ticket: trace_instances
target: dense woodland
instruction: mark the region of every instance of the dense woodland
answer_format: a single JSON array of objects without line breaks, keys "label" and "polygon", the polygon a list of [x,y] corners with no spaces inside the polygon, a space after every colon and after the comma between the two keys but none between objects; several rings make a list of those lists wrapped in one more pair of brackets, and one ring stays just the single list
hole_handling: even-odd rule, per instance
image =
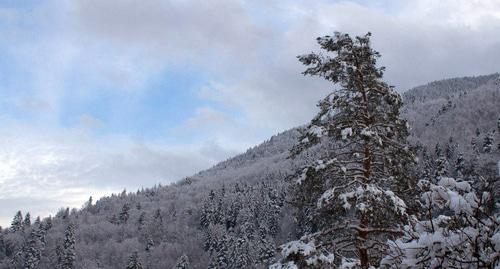
[{"label": "dense woodland", "polygon": [[400,96],[397,91],[383,82],[383,68],[377,67],[376,60],[380,55],[370,47],[370,35],[355,38],[342,34],[317,39],[323,53],[300,56],[299,60],[307,66],[305,74],[321,77],[340,87],[318,103],[319,113],[309,124],[283,132],[244,153],[168,186],[159,185],[134,192],[127,191],[94,201],[90,198],[80,209],[63,208],[53,216],[41,218],[19,211],[13,218],[11,226],[0,229],[0,268],[125,268],[129,269],[150,268],[341,268],[499,268],[500,261],[500,74],[442,80],[406,91]]}]

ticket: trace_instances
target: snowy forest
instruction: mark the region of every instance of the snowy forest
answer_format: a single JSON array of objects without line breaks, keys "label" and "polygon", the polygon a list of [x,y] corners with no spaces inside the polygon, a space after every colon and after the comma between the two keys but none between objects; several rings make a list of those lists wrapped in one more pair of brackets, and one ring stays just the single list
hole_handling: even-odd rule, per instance
[{"label": "snowy forest", "polygon": [[274,269],[313,268],[500,268],[500,74],[440,80],[402,92],[383,82],[384,68],[377,65],[380,54],[372,47],[370,34],[356,37],[341,33],[316,39],[321,52],[302,55],[297,58],[306,68],[303,74],[331,82],[331,93],[318,102],[318,114],[307,124],[285,131],[254,147],[209,169],[166,186],[159,185],[131,192],[126,191],[93,201],[92,197],[79,209],[62,208],[52,216],[42,218],[20,211],[12,218],[11,227],[0,227],[0,268],[94,269],[101,268],[151,269],[180,268],[270,268]]}]

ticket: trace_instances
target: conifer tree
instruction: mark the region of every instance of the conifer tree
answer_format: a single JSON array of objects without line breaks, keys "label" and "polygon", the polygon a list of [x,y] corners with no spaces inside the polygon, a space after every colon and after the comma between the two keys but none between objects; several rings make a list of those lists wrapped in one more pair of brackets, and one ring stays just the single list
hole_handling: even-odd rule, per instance
[{"label": "conifer tree", "polygon": [[33,229],[30,234],[28,238],[28,240],[25,246],[23,251],[24,255],[24,259],[23,268],[26,269],[33,269],[38,268],[38,264],[41,258],[41,244],[39,235],[35,232],[35,229]]},{"label": "conifer tree", "polygon": [[436,164],[435,177],[437,181],[440,177],[447,175],[447,170],[448,163],[447,159],[443,156],[439,156],[437,160],[436,159]]},{"label": "conifer tree", "polygon": [[442,156],[442,149],[439,143],[437,143],[435,147],[435,155],[439,157]]},{"label": "conifer tree", "polygon": [[31,226],[31,217],[29,212],[27,213],[26,213],[23,223],[23,227],[27,228]]},{"label": "conifer tree", "polygon": [[191,268],[188,256],[185,254],[184,254],[180,256],[176,263],[175,268],[176,269],[189,269]]},{"label": "conifer tree", "polygon": [[478,138],[474,137],[471,139],[471,143],[472,151],[475,153],[477,153],[478,150],[477,145],[477,139]]},{"label": "conifer tree", "polygon": [[407,226],[403,236],[393,241],[389,241],[390,248],[387,255],[382,262],[381,268],[497,268],[500,264],[500,214],[489,211],[488,206],[494,198],[491,192],[475,188],[465,180],[445,177],[440,177],[435,184],[426,180],[419,181],[417,185],[421,192],[422,211],[427,213],[423,215],[421,220],[414,220],[412,224]]},{"label": "conifer tree", "polygon": [[61,262],[61,269],[73,269],[76,258],[75,247],[75,230],[74,225],[70,223],[67,227],[65,231],[65,235],[63,244]]},{"label": "conifer tree", "polygon": [[119,222],[122,224],[126,223],[129,217],[130,206],[129,203],[125,203],[123,206],[121,211],[119,215]]},{"label": "conifer tree", "polygon": [[143,269],[142,265],[139,258],[137,250],[129,257],[126,269]]},{"label": "conifer tree", "polygon": [[143,229],[146,222],[146,213],[144,212],[142,212],[139,217],[137,222],[138,224],[138,230],[142,230]]},{"label": "conifer tree", "polygon": [[465,163],[464,158],[462,153],[460,153],[457,158],[456,163],[455,169],[457,173],[457,177],[459,178],[463,177],[465,169]]},{"label": "conifer tree", "polygon": [[50,215],[48,218],[44,219],[44,222],[43,227],[45,231],[47,231],[51,229],[52,227],[52,218]]},{"label": "conifer tree", "polygon": [[14,232],[22,230],[23,226],[23,221],[22,212],[20,211],[18,211],[14,217],[11,223],[11,230]]},{"label": "conifer tree", "polygon": [[300,145],[293,150],[293,154],[297,154],[320,142],[335,142],[332,149],[314,163],[300,171],[296,183],[296,203],[307,222],[305,231],[310,231],[298,241],[291,242],[283,246],[284,264],[297,266],[301,268],[327,268],[344,263],[356,264],[362,268],[377,266],[387,246],[386,240],[402,233],[400,227],[407,222],[407,206],[401,198],[410,194],[412,186],[407,174],[408,166],[414,162],[415,158],[407,141],[408,133],[407,123],[398,115],[403,102],[399,94],[382,80],[384,68],[376,66],[376,61],[380,54],[371,48],[370,33],[364,36],[353,38],[346,34],[337,33],[316,39],[326,55],[314,53],[299,56],[299,60],[308,67],[305,71],[305,75],[319,76],[339,86],[318,104],[320,111],[308,127]]},{"label": "conifer tree", "polygon": [[155,211],[154,218],[155,222],[157,222],[157,224],[161,226],[163,223],[163,217],[160,209],[158,209]]},{"label": "conifer tree", "polygon": [[34,225],[38,227],[40,227],[41,223],[41,221],[40,216],[36,216],[38,217],[35,219]]},{"label": "conifer tree", "polygon": [[483,151],[486,153],[490,153],[492,152],[494,139],[493,136],[493,132],[489,132],[485,135],[483,143]]},{"label": "conifer tree", "polygon": [[147,253],[148,251],[148,253],[153,249],[155,244],[154,245],[154,240],[150,237],[148,236],[146,243],[146,247],[145,249]]},{"label": "conifer tree", "polygon": [[455,146],[454,144],[453,137],[450,137],[448,142],[446,146],[446,150],[445,155],[448,160],[454,159],[453,158],[455,154]]}]

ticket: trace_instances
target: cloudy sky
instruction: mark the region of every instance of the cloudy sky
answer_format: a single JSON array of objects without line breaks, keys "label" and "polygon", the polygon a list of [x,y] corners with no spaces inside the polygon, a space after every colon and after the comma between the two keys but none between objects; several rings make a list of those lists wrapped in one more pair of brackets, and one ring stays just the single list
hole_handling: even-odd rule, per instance
[{"label": "cloudy sky", "polygon": [[61,206],[79,207],[91,194],[95,198],[125,189],[132,190],[160,183],[166,184],[205,168],[260,142],[276,133],[308,121],[315,112],[315,103],[328,89],[328,85],[317,79],[300,76],[302,68],[294,56],[316,50],[315,37],[340,31],[356,34],[373,33],[373,46],[382,53],[381,64],[387,67],[386,80],[401,91],[440,78],[499,72],[500,67],[500,2],[496,0],[322,1],[217,0],[211,1],[167,0],[134,1],[130,0],[81,0],[33,1],[1,0],[0,9],[0,225],[7,225],[17,209],[43,215],[53,214]]}]

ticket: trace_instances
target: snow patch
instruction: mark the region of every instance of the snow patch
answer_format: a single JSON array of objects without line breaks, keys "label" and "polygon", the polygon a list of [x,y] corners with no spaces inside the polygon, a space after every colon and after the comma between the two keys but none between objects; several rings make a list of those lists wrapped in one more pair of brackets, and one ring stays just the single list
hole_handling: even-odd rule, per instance
[{"label": "snow patch", "polygon": [[347,139],[348,136],[352,136],[353,133],[352,128],[346,128],[342,130],[341,133],[342,139],[345,139],[343,140]]}]

